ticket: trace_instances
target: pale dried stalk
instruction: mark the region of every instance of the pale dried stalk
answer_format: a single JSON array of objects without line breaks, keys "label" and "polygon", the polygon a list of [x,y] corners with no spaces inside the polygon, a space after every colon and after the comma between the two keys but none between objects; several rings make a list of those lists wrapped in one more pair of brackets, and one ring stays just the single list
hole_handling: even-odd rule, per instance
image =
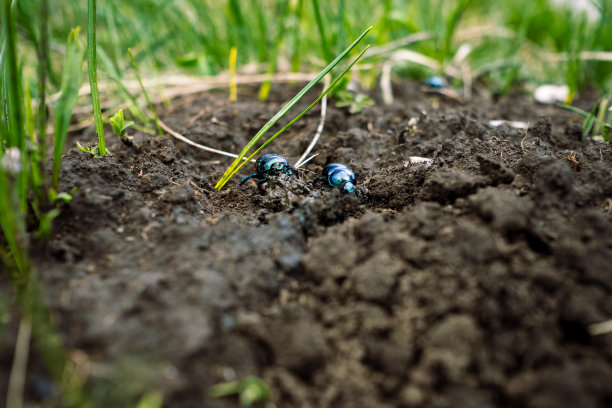
[{"label": "pale dried stalk", "polygon": [[571,60],[575,58],[579,60],[604,61],[612,62],[612,52],[600,51],[582,51],[576,57],[567,53],[555,54],[549,55],[544,58],[549,62],[555,62],[566,61]]},{"label": "pale dried stalk", "polygon": [[[145,87],[156,86],[166,86],[170,87],[164,90],[164,94],[154,99],[153,103],[158,104],[172,98],[184,95],[188,95],[207,91],[215,89],[220,89],[228,86],[228,77],[224,75],[219,75],[212,80],[206,81],[199,78],[184,76],[178,76],[162,77],[162,79],[144,79],[143,83]],[[272,76],[271,82],[292,82],[294,81],[303,82],[311,80],[314,74],[306,73],[281,73]],[[244,85],[253,84],[258,84],[271,78],[265,74],[259,75],[244,75],[236,77],[236,83]],[[68,131],[72,132],[84,129],[92,125],[93,121],[89,120],[74,124],[69,127]],[[112,107],[115,111],[119,109],[126,109],[130,104],[124,103],[118,106],[102,102],[101,105],[104,111]],[[86,113],[91,110],[91,106],[85,106],[81,108],[77,107],[73,110],[75,115]],[[138,86],[138,81],[125,81],[124,84],[128,90]],[[85,85],[79,89],[79,95],[89,95],[89,85]],[[98,89],[105,90],[110,89],[108,83],[100,83]],[[58,99],[59,94],[54,94],[47,98],[48,103]],[[47,134],[53,134],[53,127],[52,124],[47,128]],[[104,121],[108,120],[113,113],[111,112],[103,116]]]},{"label": "pale dried stalk", "polygon": [[32,326],[29,318],[22,316],[19,327],[15,348],[12,367],[11,369],[7,393],[6,408],[23,408],[23,399],[27,364],[29,355],[29,347],[30,343]]},{"label": "pale dried stalk", "polygon": [[416,42],[423,41],[435,38],[436,34],[432,32],[419,32],[397,40],[388,43],[383,46],[373,47],[364,54],[364,58],[372,57],[378,55],[383,55],[393,51],[394,50],[411,44]]},{"label": "pale dried stalk", "polygon": [[[321,114],[320,121],[315,134],[311,142],[300,158],[298,160],[295,165],[296,169],[306,163],[306,158],[312,150],[318,141],[323,131],[326,118],[327,106],[327,94],[321,100]],[[328,74],[324,79],[323,89],[326,89],[330,84],[330,78]]]},{"label": "pale dried stalk", "polygon": [[[391,61],[397,63],[406,62],[410,62],[428,67],[433,71],[440,71],[441,67],[439,62],[420,53],[409,50],[397,50],[389,56]],[[452,66],[448,66],[443,69],[445,74],[451,77],[458,78],[462,77],[461,71]]]},{"label": "pale dried stalk", "polygon": [[[209,90],[224,88],[229,86],[229,74],[221,74],[211,78],[207,78],[188,76],[161,76],[153,78],[143,79],[144,86],[148,89],[157,87],[161,87],[167,90],[172,89],[171,93],[165,95],[163,99],[178,95],[196,93]],[[316,75],[311,73],[279,73],[271,76],[271,81],[278,82],[309,81]],[[240,85],[249,84],[257,84],[270,79],[269,75],[265,74],[236,75],[236,84]],[[136,91],[140,89],[138,82],[135,80],[125,80],[121,82],[128,91]],[[106,81],[99,84],[99,88],[100,92],[114,89],[111,81]],[[85,84],[79,89],[78,96],[89,95],[90,91],[89,85]],[[51,103],[59,98],[59,93],[55,93],[47,98],[47,103]]]},{"label": "pale dried stalk", "polygon": [[380,83],[382,95],[383,100],[386,105],[391,105],[394,100],[391,81],[392,64],[387,62],[382,66]]},{"label": "pale dried stalk", "polygon": [[[212,148],[196,143],[179,133],[175,131],[166,125],[163,121],[159,120],[161,128],[177,139],[182,141],[190,145],[206,151],[234,158],[238,158],[238,155],[220,150]],[[256,160],[251,160],[254,162]]]},{"label": "pale dried stalk", "polygon": [[591,324],[588,328],[589,333],[593,336],[607,334],[612,332],[612,320],[608,320],[600,323]]}]

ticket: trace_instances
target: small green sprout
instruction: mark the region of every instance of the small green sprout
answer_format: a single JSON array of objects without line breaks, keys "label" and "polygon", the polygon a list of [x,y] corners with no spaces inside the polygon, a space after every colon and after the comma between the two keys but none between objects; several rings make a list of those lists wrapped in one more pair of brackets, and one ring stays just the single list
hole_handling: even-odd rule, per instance
[{"label": "small green sprout", "polygon": [[348,107],[349,113],[354,114],[359,112],[365,107],[373,105],[374,103],[373,99],[366,95],[362,93],[343,90],[337,93],[337,96],[339,99],[336,104],[336,107],[342,108],[343,107]]},{"label": "small green sprout", "polygon": [[126,135],[126,129],[133,125],[134,125],[134,121],[130,121],[126,122],[124,120],[123,110],[119,109],[115,115],[110,118],[110,123],[115,133],[119,137],[121,141],[127,144],[131,144],[131,140],[132,138]]},{"label": "small green sprout", "polygon": [[[82,152],[90,154],[95,158],[102,157],[99,147],[97,143],[89,144],[87,144],[84,148],[77,140],[76,145],[77,143],[77,148]],[[106,155],[110,155],[111,154],[109,150],[105,148],[106,154]]]},{"label": "small green sprout", "polygon": [[268,401],[270,394],[269,386],[262,380],[253,376],[248,376],[239,381],[234,381],[217,384],[212,386],[209,391],[210,397],[217,398],[235,395],[239,395],[240,402],[243,407],[248,407],[257,402]]},{"label": "small green sprout", "polygon": [[57,192],[54,188],[50,187],[48,191],[48,200],[50,204],[55,205],[55,207],[46,212],[42,212],[35,208],[35,211],[39,220],[39,224],[38,229],[34,235],[37,240],[42,241],[47,239],[51,236],[52,228],[52,223],[55,218],[60,215],[60,210],[59,205],[63,203],[69,203],[72,199],[78,188],[79,187],[74,187],[69,193],[63,192]]},{"label": "small green sprout", "polygon": [[64,202],[65,203],[69,203],[78,189],[78,187],[74,187],[70,192],[71,193],[61,192],[56,192],[56,190],[52,188],[50,188],[48,192],[49,200],[50,203],[54,204],[60,201],[60,200]]},{"label": "small green sprout", "polygon": [[572,111],[580,115],[585,119],[583,125],[583,135],[592,138],[597,136],[601,136],[605,142],[612,139],[612,112],[611,108],[612,100],[612,95],[601,96],[590,113],[568,104],[558,104],[559,106]]},{"label": "small green sprout", "polygon": [[40,214],[39,219],[39,224],[38,229],[34,235],[36,239],[40,241],[48,239],[51,235],[52,229],[52,223],[55,218],[60,215],[60,210],[57,208],[53,208],[53,209],[45,213]]}]

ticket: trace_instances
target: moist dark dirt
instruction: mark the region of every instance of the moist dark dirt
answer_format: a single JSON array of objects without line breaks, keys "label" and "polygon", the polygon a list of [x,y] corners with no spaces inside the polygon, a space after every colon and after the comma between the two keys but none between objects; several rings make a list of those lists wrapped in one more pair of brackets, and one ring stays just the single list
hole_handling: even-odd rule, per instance
[{"label": "moist dark dirt", "polygon": [[[86,367],[93,395],[108,406],[128,406],[144,386],[164,392],[166,407],[239,407],[237,398],[212,399],[207,395],[210,385],[254,375],[267,381],[276,407],[612,407],[612,334],[592,335],[591,325],[612,319],[612,147],[583,137],[580,118],[560,108],[538,105],[522,96],[513,95],[494,101],[479,98],[467,104],[424,93],[417,84],[398,84],[395,101],[390,107],[379,102],[355,114],[330,106],[323,135],[299,178],[281,176],[260,188],[251,180],[239,187],[240,178],[254,172],[251,163],[220,192],[213,187],[232,160],[194,148],[176,139],[135,133],[131,148],[106,132],[113,156],[93,160],[77,151],[75,141],[94,142],[93,128],[70,139],[63,162],[61,190],[79,189],[55,221],[51,240],[34,250],[36,270],[60,333],[72,357]],[[243,89],[238,103],[229,103],[224,91],[174,100],[160,115],[164,123],[196,142],[231,152],[238,152],[297,89],[277,86],[267,104],[258,103],[255,89]],[[317,107],[267,149],[296,162],[316,131],[321,111]],[[355,170],[359,194],[346,195],[318,180],[324,164],[340,161]],[[2,349],[2,379],[7,379],[16,331],[15,321],[6,328]],[[34,352],[28,399],[41,398],[30,385],[46,375]],[[530,122],[528,130],[488,124],[499,119]],[[412,156],[433,158],[431,166],[409,163]],[[577,103],[589,110],[596,99],[585,98]]]}]

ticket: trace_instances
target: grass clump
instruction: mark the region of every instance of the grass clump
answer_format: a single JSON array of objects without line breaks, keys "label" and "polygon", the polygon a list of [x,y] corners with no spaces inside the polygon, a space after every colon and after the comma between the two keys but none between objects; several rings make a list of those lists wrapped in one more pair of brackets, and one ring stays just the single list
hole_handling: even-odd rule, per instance
[{"label": "grass clump", "polygon": [[[11,406],[20,406],[31,338],[50,373],[58,383],[63,391],[65,405],[75,407],[92,407],[52,321],[42,290],[38,284],[29,253],[32,240],[48,237],[51,230],[51,222],[59,213],[61,203],[70,199],[70,194],[58,192],[61,158],[68,128],[81,82],[83,51],[78,28],[71,30],[67,40],[61,78],[58,84],[60,95],[54,108],[53,161],[50,180],[47,176],[46,150],[47,106],[39,106],[45,101],[49,83],[46,78],[53,78],[46,57],[49,53],[49,45],[46,39],[48,9],[44,0],[38,18],[42,21],[37,32],[31,22],[23,21],[22,9],[9,0],[2,0],[1,14],[3,31],[1,48],[0,85],[3,107],[0,111],[0,225],[2,232],[2,244],[8,246],[8,251],[0,250],[5,272],[12,285],[15,302],[15,310],[19,310],[20,336],[15,352],[16,356],[12,369],[7,403]],[[33,86],[30,67],[24,64],[29,57],[18,44],[20,31],[22,27],[36,47],[35,54],[40,57],[37,73],[38,87]],[[37,97],[38,109],[34,109],[33,94]]]},{"label": "grass clump", "polygon": [[[228,70],[228,55],[233,46],[240,50],[237,66],[255,67],[259,72],[274,72],[278,69],[303,70],[324,65],[358,35],[363,22],[376,23],[370,37],[374,48],[398,45],[368,60],[374,64],[370,70],[370,78],[380,74],[380,63],[388,61],[396,48],[410,50],[431,58],[440,64],[436,68],[417,66],[412,62],[394,63],[394,73],[403,76],[408,75],[417,79],[444,72],[446,67],[457,65],[455,58],[462,45],[470,45],[470,51],[463,61],[475,77],[497,92],[504,93],[522,83],[565,83],[577,92],[590,84],[603,90],[609,89],[612,76],[611,63],[586,52],[608,52],[612,47],[612,27],[609,23],[612,0],[594,0],[591,15],[567,5],[557,5],[548,0],[457,1],[453,0],[387,0],[375,3],[366,0],[323,2],[316,0],[265,0],[261,2],[240,2],[233,0],[186,0],[170,6],[163,0],[134,0],[119,7],[112,2],[99,3],[99,22],[97,37],[98,53],[106,71],[115,71],[121,80],[129,60],[120,50],[133,49],[134,57],[143,72],[178,71],[198,75],[214,75]],[[67,37],[66,22],[75,26],[88,17],[85,2],[66,0],[50,10],[51,42],[57,44]],[[403,43],[409,36],[430,33],[416,42]],[[35,4],[34,0],[21,0],[24,9]],[[267,91],[264,84],[260,96],[265,99]]]}]

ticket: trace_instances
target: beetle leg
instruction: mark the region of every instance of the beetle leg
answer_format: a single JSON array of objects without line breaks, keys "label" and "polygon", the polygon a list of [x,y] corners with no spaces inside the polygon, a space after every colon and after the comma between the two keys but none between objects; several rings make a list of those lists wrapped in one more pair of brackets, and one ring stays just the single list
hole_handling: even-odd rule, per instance
[{"label": "beetle leg", "polygon": [[[259,179],[258,174],[257,172],[246,177],[241,180],[240,185],[242,185],[249,179],[254,177]],[[259,185],[259,182],[258,183]]]},{"label": "beetle leg", "polygon": [[267,177],[265,177],[261,179],[257,182],[257,185],[261,186],[261,185],[269,180],[269,178]]}]

